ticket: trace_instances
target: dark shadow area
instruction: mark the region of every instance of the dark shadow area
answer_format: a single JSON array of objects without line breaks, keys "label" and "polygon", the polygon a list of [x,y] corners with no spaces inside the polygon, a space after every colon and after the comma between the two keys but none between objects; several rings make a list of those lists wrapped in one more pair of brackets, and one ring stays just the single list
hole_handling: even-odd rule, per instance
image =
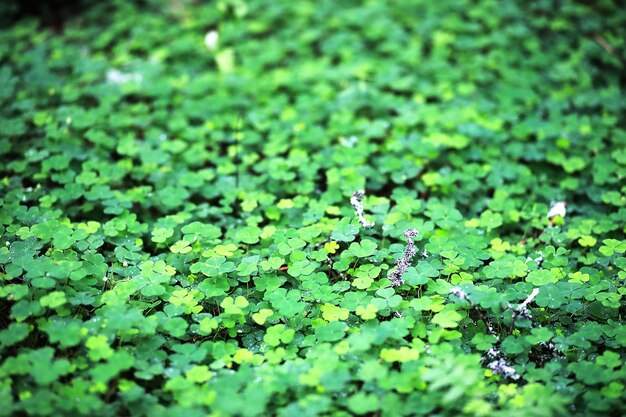
[{"label": "dark shadow area", "polygon": [[62,30],[65,21],[72,17],[80,14],[90,6],[97,3],[92,0],[5,0],[0,3],[0,23],[4,26],[9,25],[16,21],[24,19],[35,18],[40,21],[43,26],[53,28],[56,30]]},{"label": "dark shadow area", "polygon": [[[62,32],[66,23],[71,20],[89,12],[94,6],[111,5],[116,3],[112,1],[84,0],[2,0],[0,3],[0,25],[4,27],[9,26],[20,20],[27,19],[36,19],[42,27],[52,29],[58,32]],[[147,2],[140,0],[128,0],[128,3],[133,3],[139,6]]]}]

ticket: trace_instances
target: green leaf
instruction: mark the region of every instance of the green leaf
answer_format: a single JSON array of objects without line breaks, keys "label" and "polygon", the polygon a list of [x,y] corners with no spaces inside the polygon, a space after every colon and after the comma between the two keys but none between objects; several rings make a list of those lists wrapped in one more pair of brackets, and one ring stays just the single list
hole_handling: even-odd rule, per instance
[{"label": "green leaf", "polygon": [[351,244],[347,251],[347,254],[362,258],[368,257],[374,254],[378,245],[374,241],[367,239],[365,239],[360,242],[356,243],[356,242]]},{"label": "green leaf", "polygon": [[174,230],[170,228],[157,228],[152,231],[152,241],[158,243],[163,243],[171,237],[173,236],[174,232]]},{"label": "green leaf", "polygon": [[278,324],[268,328],[266,333],[263,339],[269,346],[275,347],[280,345],[281,343],[288,344],[292,341],[295,334],[295,330],[287,328],[284,324]]},{"label": "green leaf", "polygon": [[48,307],[54,309],[64,305],[67,301],[66,297],[64,292],[58,291],[54,291],[44,296],[40,299],[40,303],[42,307]]},{"label": "green leaf", "polygon": [[192,249],[189,242],[183,241],[179,241],[170,247],[170,249],[173,253],[177,253],[184,254],[189,253]]},{"label": "green leaf", "polygon": [[487,230],[491,230],[500,227],[503,223],[503,218],[499,213],[495,213],[490,210],[487,210],[481,214],[480,219],[480,226],[486,228]]},{"label": "green leaf", "polygon": [[336,226],[331,235],[331,239],[336,241],[345,242],[350,242],[354,240],[356,235],[359,231],[358,227],[352,224],[344,222]]},{"label": "green leaf", "polygon": [[237,315],[245,313],[243,310],[249,305],[248,301],[242,296],[237,296],[236,298],[228,297],[225,298],[220,305],[224,310],[224,314],[232,314]]},{"label": "green leaf", "polygon": [[107,359],[113,355],[114,351],[110,346],[106,336],[102,335],[98,335],[96,336],[91,336],[86,340],[85,345],[87,348],[89,357],[94,361],[98,361],[102,359]]},{"label": "green leaf", "polygon": [[526,281],[536,286],[541,286],[546,285],[552,283],[557,283],[558,279],[550,270],[542,269],[540,270],[532,271],[526,276]]},{"label": "green leaf", "polygon": [[258,312],[253,314],[252,317],[254,321],[260,325],[266,324],[265,323],[267,319],[268,318],[274,314],[273,310],[269,309],[262,309]]},{"label": "green leaf", "polygon": [[344,308],[338,307],[332,304],[326,303],[321,308],[322,316],[325,320],[330,321],[346,320],[349,315],[349,310]]},{"label": "green leaf", "polygon": [[259,242],[260,238],[261,230],[257,227],[245,227],[238,230],[236,234],[236,238],[237,240],[247,244],[254,244]]},{"label": "green leaf", "polygon": [[554,333],[548,329],[544,328],[531,328],[531,334],[525,337],[526,341],[532,345],[536,345],[542,343],[546,343],[550,341],[554,335]]},{"label": "green leaf", "polygon": [[347,325],[341,321],[334,321],[324,325],[321,325],[315,328],[315,335],[320,342],[334,342],[342,339],[347,329]]},{"label": "green leaf", "polygon": [[599,248],[600,253],[605,256],[611,256],[616,253],[621,254],[626,252],[626,242],[622,242],[618,240],[614,239],[606,239],[602,241],[604,245]]},{"label": "green leaf", "polygon": [[457,311],[453,310],[444,310],[436,314],[435,314],[431,320],[436,325],[446,328],[452,328],[457,327],[459,322],[461,321],[463,317]]},{"label": "green leaf", "polygon": [[588,236],[582,236],[582,237],[578,239],[578,242],[581,246],[586,247],[594,247],[597,241],[594,237],[590,236],[586,235]]},{"label": "green leaf", "polygon": [[359,392],[349,398],[347,402],[349,410],[358,415],[362,415],[375,412],[379,409],[379,400],[373,395],[367,395],[363,392]]}]

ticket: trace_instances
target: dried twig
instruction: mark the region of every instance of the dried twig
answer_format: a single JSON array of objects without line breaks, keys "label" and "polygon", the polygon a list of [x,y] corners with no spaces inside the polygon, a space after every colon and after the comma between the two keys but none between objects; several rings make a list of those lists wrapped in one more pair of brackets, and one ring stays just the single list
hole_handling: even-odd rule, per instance
[{"label": "dried twig", "polygon": [[[539,293],[539,288],[534,288],[530,295],[520,304],[513,311],[512,322],[514,323],[515,317],[520,316],[528,319],[532,319],[532,316],[528,310],[528,304],[533,301],[533,300]],[[508,308],[513,308],[510,304]]]},{"label": "dried twig", "polygon": [[614,53],[614,49],[601,35],[597,34],[594,37],[594,39],[608,54],[613,55]]}]

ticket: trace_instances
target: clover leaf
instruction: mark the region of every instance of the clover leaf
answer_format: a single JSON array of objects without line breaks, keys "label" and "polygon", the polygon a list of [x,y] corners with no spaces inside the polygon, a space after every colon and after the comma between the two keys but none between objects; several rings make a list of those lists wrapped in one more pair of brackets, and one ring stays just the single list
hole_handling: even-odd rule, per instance
[{"label": "clover leaf", "polygon": [[452,328],[457,327],[463,316],[454,310],[444,310],[435,314],[431,320],[435,324],[442,327],[447,328]]},{"label": "clover leaf", "polygon": [[268,345],[274,347],[278,346],[282,343],[286,344],[290,343],[293,339],[295,334],[295,330],[288,328],[283,324],[278,324],[268,328],[265,335],[263,339]]},{"label": "clover leaf", "polygon": [[332,304],[326,303],[321,308],[322,316],[325,320],[330,321],[346,320],[349,315],[349,310],[344,308],[339,307]]},{"label": "clover leaf", "polygon": [[268,318],[274,314],[273,310],[264,308],[253,314],[252,317],[255,322],[261,325],[265,323]]}]

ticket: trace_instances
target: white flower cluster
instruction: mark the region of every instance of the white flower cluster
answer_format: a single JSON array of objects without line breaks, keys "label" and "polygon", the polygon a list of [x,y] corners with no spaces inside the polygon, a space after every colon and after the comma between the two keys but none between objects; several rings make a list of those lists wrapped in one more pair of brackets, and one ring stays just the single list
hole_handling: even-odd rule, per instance
[{"label": "white flower cluster", "polygon": [[508,363],[501,355],[500,351],[498,349],[491,347],[486,353],[487,358],[492,361],[487,364],[487,368],[491,370],[494,374],[504,376],[517,381],[520,377],[516,370],[511,366]]},{"label": "white flower cluster", "polygon": [[419,232],[415,229],[409,229],[404,232],[404,234],[407,239],[407,245],[404,252],[403,257],[396,261],[396,269],[389,274],[388,277],[394,287],[401,286],[404,282],[402,278],[407,269],[411,264],[412,259],[416,252],[416,251],[413,239],[418,236]]},{"label": "white flower cluster", "polygon": [[360,224],[365,228],[371,228],[376,224],[367,220],[364,216],[364,208],[361,200],[365,194],[364,190],[356,190],[353,194],[350,200],[351,204],[354,208]]},{"label": "white flower cluster", "polygon": [[472,304],[467,297],[467,296],[463,290],[461,288],[457,287],[452,287],[449,292],[450,292],[450,294],[454,295],[459,298],[466,301],[470,302],[470,304]]}]

